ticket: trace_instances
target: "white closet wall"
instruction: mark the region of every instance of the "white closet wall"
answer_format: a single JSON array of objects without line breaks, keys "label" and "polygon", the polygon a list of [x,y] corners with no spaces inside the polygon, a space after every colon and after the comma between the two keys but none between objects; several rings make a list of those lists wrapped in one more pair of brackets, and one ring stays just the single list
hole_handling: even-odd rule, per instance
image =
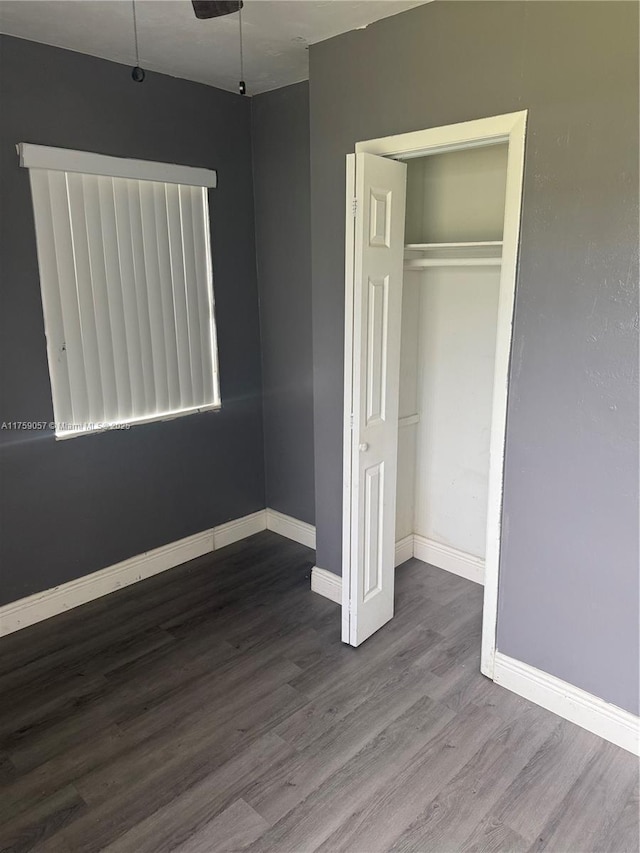
[{"label": "white closet wall", "polygon": [[407,162],[407,207],[405,231],[406,244],[502,240],[508,145],[499,144],[412,159]]},{"label": "white closet wall", "polygon": [[461,275],[457,268],[435,268],[421,275],[430,278],[421,289],[420,322],[420,355],[419,398],[422,402],[417,437],[415,479],[421,486],[415,492],[414,533],[484,559],[488,484],[491,413],[499,280],[499,268],[475,268],[473,274]]}]

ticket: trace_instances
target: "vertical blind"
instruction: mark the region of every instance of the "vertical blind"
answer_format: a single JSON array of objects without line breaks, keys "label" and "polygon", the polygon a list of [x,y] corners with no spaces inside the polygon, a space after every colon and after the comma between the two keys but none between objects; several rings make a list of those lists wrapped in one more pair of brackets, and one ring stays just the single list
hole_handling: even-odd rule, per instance
[{"label": "vertical blind", "polygon": [[116,425],[161,418],[220,405],[207,188],[200,186],[41,168],[30,169],[47,346],[57,435],[61,437]]}]

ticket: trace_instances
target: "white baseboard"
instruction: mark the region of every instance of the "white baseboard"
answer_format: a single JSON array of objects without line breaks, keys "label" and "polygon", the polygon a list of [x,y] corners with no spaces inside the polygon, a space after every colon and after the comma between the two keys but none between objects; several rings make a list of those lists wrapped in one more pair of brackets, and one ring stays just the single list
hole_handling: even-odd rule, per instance
[{"label": "white baseboard", "polygon": [[414,535],[410,534],[402,539],[397,541],[395,547],[395,566],[398,566],[410,559],[414,556]]},{"label": "white baseboard", "polygon": [[556,677],[498,652],[495,656],[494,681],[500,685],[569,721],[574,723],[636,755],[640,755],[640,718]]},{"label": "white baseboard", "polygon": [[475,556],[427,538],[416,534],[414,535],[413,556],[418,559],[436,567],[443,569],[479,584],[484,584],[484,560]]},{"label": "white baseboard", "polygon": [[212,550],[216,550],[241,540],[262,531],[266,529],[266,510],[260,510],[252,514],[225,523],[213,528],[214,544]]},{"label": "white baseboard", "polygon": [[314,566],[311,575],[311,590],[325,597],[338,604],[342,603],[342,578],[330,571]]},{"label": "white baseboard", "polygon": [[310,547],[315,547],[315,528],[303,522],[269,509],[264,509],[130,558],[82,577],[13,602],[0,607],[0,637],[14,632],[159,573],[168,570],[188,561],[246,538],[267,528]]},{"label": "white baseboard", "polygon": [[472,581],[480,584],[484,584],[484,560],[475,556],[417,534],[411,534],[396,542],[395,561],[396,567],[413,557],[436,567],[450,572]]},{"label": "white baseboard", "polygon": [[315,550],[316,544],[316,531],[314,526],[272,509],[266,508],[266,525],[267,529]]}]

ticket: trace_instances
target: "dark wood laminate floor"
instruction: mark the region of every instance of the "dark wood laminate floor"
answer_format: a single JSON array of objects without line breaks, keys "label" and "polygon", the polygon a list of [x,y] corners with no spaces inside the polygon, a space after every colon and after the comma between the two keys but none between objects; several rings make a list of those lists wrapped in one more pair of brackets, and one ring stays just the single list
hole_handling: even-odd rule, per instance
[{"label": "dark wood laminate floor", "polygon": [[212,853],[216,851],[346,851],[350,853],[548,850],[563,853],[637,853],[638,847],[638,767],[631,755],[492,684],[479,674],[481,588],[415,560],[398,569],[396,619],[357,650],[341,645],[339,607],[309,591],[313,552],[270,533],[265,533],[0,640],[0,824],[0,850]]}]

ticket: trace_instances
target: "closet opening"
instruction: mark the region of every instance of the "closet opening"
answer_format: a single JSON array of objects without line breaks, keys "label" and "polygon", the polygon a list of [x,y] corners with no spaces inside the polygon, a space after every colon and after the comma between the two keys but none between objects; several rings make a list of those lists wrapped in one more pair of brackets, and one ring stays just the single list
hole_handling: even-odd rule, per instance
[{"label": "closet opening", "polygon": [[396,563],[414,557],[482,584],[484,578],[491,423],[506,184],[507,144],[501,144],[435,154],[408,160],[407,170],[404,261],[403,265],[396,504]]},{"label": "closet opening", "polygon": [[526,114],[522,112],[359,143],[347,160],[347,191],[343,573],[343,641],[357,646],[393,616],[394,569],[412,557],[484,585],[482,671],[493,678],[508,371],[519,236]]}]

